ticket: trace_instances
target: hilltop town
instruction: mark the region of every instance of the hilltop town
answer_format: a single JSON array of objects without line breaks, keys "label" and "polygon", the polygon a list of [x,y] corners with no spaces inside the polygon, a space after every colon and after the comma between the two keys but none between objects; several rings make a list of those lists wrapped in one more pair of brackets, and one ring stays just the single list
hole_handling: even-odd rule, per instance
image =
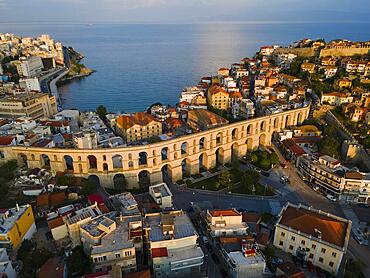
[{"label": "hilltop town", "polygon": [[370,42],[331,41],[304,39],[287,46],[262,46],[254,57],[247,57],[208,76],[201,77],[198,83],[179,90],[179,102],[171,106],[155,103],[145,110],[134,113],[112,113],[102,104],[93,111],[84,112],[74,109],[63,109],[56,83],[91,73],[80,61],[84,56],[44,35],[36,38],[21,38],[12,34],[0,34],[0,184],[1,200],[0,273],[5,273],[6,277],[161,277],[365,277],[370,274],[368,240],[370,189],[369,149],[370,145]]}]

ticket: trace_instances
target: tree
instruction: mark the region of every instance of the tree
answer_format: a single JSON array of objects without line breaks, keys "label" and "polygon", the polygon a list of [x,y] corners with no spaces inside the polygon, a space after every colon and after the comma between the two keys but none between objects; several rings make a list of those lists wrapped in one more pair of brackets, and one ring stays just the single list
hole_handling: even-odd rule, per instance
[{"label": "tree", "polygon": [[107,112],[108,114],[106,107],[102,105],[99,105],[96,110],[96,112],[102,120],[105,120],[106,118]]},{"label": "tree", "polygon": [[86,180],[83,184],[83,186],[81,192],[82,195],[87,196],[93,194],[96,190],[96,186],[93,181]]},{"label": "tree", "polygon": [[81,276],[90,272],[91,272],[91,262],[87,256],[85,254],[82,247],[81,246],[77,246],[72,250],[72,254],[66,259],[67,265],[70,272],[74,277]]},{"label": "tree", "polygon": [[256,163],[258,160],[258,156],[254,153],[253,153],[249,155],[248,158],[249,162],[254,163]]},{"label": "tree", "polygon": [[319,147],[321,153],[334,157],[338,158],[339,156],[339,149],[340,145],[333,137],[329,137],[327,136],[320,142]]},{"label": "tree", "polygon": [[242,191],[246,193],[251,194],[252,192],[253,186],[259,183],[259,179],[260,179],[259,173],[254,170],[248,170],[242,175],[241,179]]},{"label": "tree", "polygon": [[269,159],[271,164],[275,165],[279,162],[279,158],[277,154],[274,152],[273,152],[269,155]]},{"label": "tree", "polygon": [[226,188],[230,189],[231,188],[233,184],[232,181],[232,177],[229,171],[221,172],[218,178],[218,181],[216,183],[216,188],[218,189],[222,189]]},{"label": "tree", "polygon": [[270,169],[271,168],[271,164],[269,159],[267,158],[261,158],[258,162],[258,166],[264,170],[266,170],[266,171]]}]

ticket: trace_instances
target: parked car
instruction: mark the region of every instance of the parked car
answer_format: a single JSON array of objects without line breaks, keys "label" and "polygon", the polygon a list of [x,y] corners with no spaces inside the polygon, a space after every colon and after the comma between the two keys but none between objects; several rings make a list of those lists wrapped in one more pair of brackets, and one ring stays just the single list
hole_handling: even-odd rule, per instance
[{"label": "parked car", "polygon": [[329,194],[327,194],[326,197],[328,199],[331,201],[336,202],[337,200],[333,195]]},{"label": "parked car", "polygon": [[267,177],[271,176],[270,175],[270,173],[266,171],[262,171],[261,174]]},{"label": "parked car", "polygon": [[314,186],[313,187],[314,192],[315,191],[319,191],[320,189],[320,187],[316,185]]},{"label": "parked car", "polygon": [[360,207],[365,208],[369,208],[369,204],[365,203],[361,203],[357,205]]},{"label": "parked car", "polygon": [[283,263],[283,259],[275,256],[276,257],[272,257],[271,262],[273,265],[277,265]]}]

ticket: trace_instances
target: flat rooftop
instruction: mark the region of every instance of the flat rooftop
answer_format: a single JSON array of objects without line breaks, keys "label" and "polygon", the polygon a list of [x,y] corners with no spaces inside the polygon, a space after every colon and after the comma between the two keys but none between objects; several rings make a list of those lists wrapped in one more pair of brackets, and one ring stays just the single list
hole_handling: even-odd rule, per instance
[{"label": "flat rooftop", "polygon": [[172,194],[169,190],[169,189],[165,183],[161,183],[159,184],[150,186],[150,188],[155,192],[153,193],[159,194],[162,196],[160,197],[165,197],[172,196]]},{"label": "flat rooftop", "polygon": [[97,216],[102,214],[98,207],[94,205],[91,206],[87,207],[86,207],[76,211],[71,214],[67,217],[67,222],[69,225],[74,224],[82,220],[89,218],[94,218]]},{"label": "flat rooftop", "polygon": [[0,215],[4,220],[2,224],[0,226],[0,234],[7,234],[12,228],[18,220],[25,212],[29,206],[30,205],[26,205],[22,206],[19,206],[19,209],[15,208],[11,208],[3,211],[0,213]]},{"label": "flat rooftop", "polygon": [[186,213],[180,211],[170,214],[169,213],[150,215],[145,216],[145,227],[150,228],[149,235],[149,241],[163,241],[168,239],[163,233],[162,226],[163,220],[168,221],[168,216],[172,217],[174,229],[173,239],[178,239],[192,236],[196,234],[196,231],[190,219]]},{"label": "flat rooftop", "polygon": [[256,253],[255,255],[246,256],[245,257],[241,251],[235,251],[237,252],[232,252],[228,253],[229,256],[232,261],[237,265],[249,265],[260,264],[264,264],[265,262],[264,258],[260,254]]}]

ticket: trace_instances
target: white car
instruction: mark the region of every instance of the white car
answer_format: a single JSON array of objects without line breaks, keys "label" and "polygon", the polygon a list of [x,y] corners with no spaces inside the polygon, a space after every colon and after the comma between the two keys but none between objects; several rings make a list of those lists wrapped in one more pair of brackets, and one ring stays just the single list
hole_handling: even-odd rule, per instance
[{"label": "white car", "polygon": [[318,186],[314,186],[313,189],[315,191],[319,191],[320,189],[320,187]]},{"label": "white car", "polygon": [[334,202],[338,200],[333,196],[329,194],[328,195],[327,193],[326,198]]}]

